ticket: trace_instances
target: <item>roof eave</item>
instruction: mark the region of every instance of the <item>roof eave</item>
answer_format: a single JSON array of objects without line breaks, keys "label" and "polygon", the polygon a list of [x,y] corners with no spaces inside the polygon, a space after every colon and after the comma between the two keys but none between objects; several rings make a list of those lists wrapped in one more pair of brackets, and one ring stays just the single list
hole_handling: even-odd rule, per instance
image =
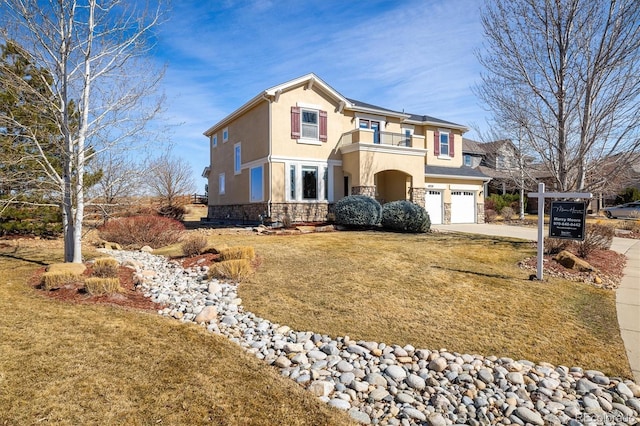
[{"label": "roof eave", "polygon": [[487,176],[483,177],[479,176],[469,176],[455,175],[439,174],[435,174],[425,173],[425,177],[430,178],[444,178],[458,180],[472,180],[474,179],[481,180],[484,182],[488,182],[493,179],[492,178]]},{"label": "roof eave", "polygon": [[437,127],[443,127],[461,130],[463,134],[464,133],[468,132],[469,128],[465,126],[453,123],[443,122],[437,122],[426,120],[414,120],[408,119],[403,122],[408,124],[421,125],[427,125]]},{"label": "roof eave", "polygon": [[203,135],[207,136],[211,136],[214,132],[216,130],[222,127],[230,122],[234,119],[241,115],[248,110],[252,108],[258,104],[262,101],[269,101],[266,91],[260,93],[240,107],[227,116],[205,131]]}]

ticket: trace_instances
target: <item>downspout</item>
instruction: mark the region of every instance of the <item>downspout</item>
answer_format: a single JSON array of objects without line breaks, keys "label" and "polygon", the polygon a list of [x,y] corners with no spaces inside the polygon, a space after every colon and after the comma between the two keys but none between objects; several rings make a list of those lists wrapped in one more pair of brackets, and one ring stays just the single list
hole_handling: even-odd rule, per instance
[{"label": "downspout", "polygon": [[272,103],[270,98],[266,94],[262,96],[268,103],[268,145],[267,166],[269,171],[268,176],[268,189],[267,212],[267,216],[271,217],[272,191]]}]

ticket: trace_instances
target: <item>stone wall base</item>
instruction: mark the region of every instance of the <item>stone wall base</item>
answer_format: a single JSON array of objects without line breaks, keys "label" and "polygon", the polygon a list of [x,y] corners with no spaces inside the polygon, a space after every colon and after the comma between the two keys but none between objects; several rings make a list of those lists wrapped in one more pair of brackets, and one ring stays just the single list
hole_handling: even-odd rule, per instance
[{"label": "stone wall base", "polygon": [[[221,221],[226,223],[235,222],[241,223],[250,222],[261,222],[268,217],[269,212],[267,203],[252,203],[250,204],[222,205],[208,205],[208,211],[207,220],[213,222]],[[326,203],[272,203],[270,219],[274,222],[282,222],[287,213],[293,222],[323,222],[327,221],[327,217],[331,210],[332,204]]]}]

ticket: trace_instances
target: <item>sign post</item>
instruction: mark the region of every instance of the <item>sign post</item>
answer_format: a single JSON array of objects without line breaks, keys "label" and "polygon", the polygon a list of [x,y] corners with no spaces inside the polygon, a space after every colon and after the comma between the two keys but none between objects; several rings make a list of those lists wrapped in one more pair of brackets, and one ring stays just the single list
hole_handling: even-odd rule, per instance
[{"label": "sign post", "polygon": [[[586,216],[586,207],[585,203],[559,202],[554,202],[555,210],[552,208],[550,226],[550,237],[557,238],[584,240],[584,219]],[[581,199],[592,199],[592,193],[585,193],[569,192],[565,193],[559,192],[545,192],[545,187],[544,183],[538,183],[538,192],[528,193],[528,198],[538,198],[538,230],[537,253],[537,272],[536,276],[537,280],[543,280],[544,230],[544,213],[545,199],[550,198]]]}]

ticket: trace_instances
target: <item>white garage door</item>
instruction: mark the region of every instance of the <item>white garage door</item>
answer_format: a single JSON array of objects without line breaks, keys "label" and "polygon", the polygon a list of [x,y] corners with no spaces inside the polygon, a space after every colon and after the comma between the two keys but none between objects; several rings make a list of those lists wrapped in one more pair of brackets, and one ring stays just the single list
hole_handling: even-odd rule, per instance
[{"label": "white garage door", "polygon": [[473,192],[465,191],[452,191],[451,200],[451,223],[475,223],[475,198]]},{"label": "white garage door", "polygon": [[427,190],[425,198],[425,209],[428,213],[432,224],[442,224],[442,191],[436,190]]}]

